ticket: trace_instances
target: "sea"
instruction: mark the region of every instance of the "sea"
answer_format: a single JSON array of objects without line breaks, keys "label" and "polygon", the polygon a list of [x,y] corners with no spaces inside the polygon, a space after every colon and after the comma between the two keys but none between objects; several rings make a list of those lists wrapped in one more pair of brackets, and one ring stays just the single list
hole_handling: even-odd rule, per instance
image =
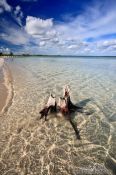
[{"label": "sea", "polygon": [[[12,75],[12,87],[13,95],[7,111],[0,118],[0,173],[7,175],[116,175],[116,57],[62,57],[58,56],[46,57],[20,57],[13,58],[7,58],[5,61]],[[80,132],[81,140],[76,139],[75,133],[67,117],[62,115],[52,114],[48,114],[48,121],[41,119],[39,112],[45,105],[50,94],[52,93],[56,95],[56,100],[63,96],[63,88],[66,84],[70,87],[70,94],[71,100],[74,104],[82,106],[85,112],[86,113],[75,112],[72,117],[77,124],[77,127]]]}]

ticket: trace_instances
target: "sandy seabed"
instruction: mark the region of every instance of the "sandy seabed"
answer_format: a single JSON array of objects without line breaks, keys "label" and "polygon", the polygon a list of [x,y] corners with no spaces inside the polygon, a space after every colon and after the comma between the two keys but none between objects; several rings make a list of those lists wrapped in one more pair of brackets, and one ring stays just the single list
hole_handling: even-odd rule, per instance
[{"label": "sandy seabed", "polygon": [[[95,61],[80,59],[78,60],[74,59],[58,58],[15,58],[13,61],[7,60],[6,64],[7,76],[10,68],[12,75],[8,76],[6,82],[10,96],[9,104],[7,109],[0,118],[0,174],[5,175],[83,175],[116,175],[116,154],[115,156],[116,148],[116,109],[116,78],[112,75],[115,73],[116,61],[93,60]],[[86,111],[87,111],[91,114],[87,115],[79,113],[75,113],[73,117],[77,123],[77,125],[80,130],[81,140],[77,140],[74,131],[66,118],[53,115],[49,115],[49,119],[47,122],[39,119],[39,110],[43,107],[50,92],[54,92],[57,97],[62,96],[62,86],[65,84],[69,84],[71,88],[71,97],[73,102],[82,105]],[[12,81],[8,79],[12,76]]]}]

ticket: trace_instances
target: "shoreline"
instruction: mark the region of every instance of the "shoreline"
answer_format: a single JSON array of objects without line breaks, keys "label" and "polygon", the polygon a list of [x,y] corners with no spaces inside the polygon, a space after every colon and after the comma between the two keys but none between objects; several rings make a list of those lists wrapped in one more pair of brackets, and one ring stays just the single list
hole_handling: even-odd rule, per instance
[{"label": "shoreline", "polygon": [[6,87],[4,83],[4,73],[3,69],[4,61],[3,59],[0,59],[0,113],[5,105],[8,94],[7,88]]},{"label": "shoreline", "polygon": [[11,106],[14,93],[13,92],[13,80],[11,72],[7,64],[4,59],[5,58],[1,58],[0,61],[0,71],[2,72],[1,76],[1,80],[2,84],[1,83],[2,96],[2,100],[0,102],[0,116],[1,116],[6,112],[7,112],[9,107]]}]

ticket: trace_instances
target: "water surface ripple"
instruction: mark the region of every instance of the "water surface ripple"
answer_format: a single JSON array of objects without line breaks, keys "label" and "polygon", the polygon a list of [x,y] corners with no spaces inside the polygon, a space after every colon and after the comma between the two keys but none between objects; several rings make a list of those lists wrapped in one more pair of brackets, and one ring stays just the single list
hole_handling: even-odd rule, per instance
[{"label": "water surface ripple", "polygon": [[[12,103],[8,111],[4,116],[0,118],[0,174],[9,175],[86,175],[116,175],[116,75],[116,59],[110,59],[69,58],[28,58],[16,58],[12,61],[8,60],[7,63],[11,70],[13,78],[14,96]],[[75,134],[69,122],[64,118],[53,115],[49,115],[49,120],[46,122],[39,120],[39,112],[51,92],[55,93],[57,97],[62,96],[62,88],[65,84],[69,84],[71,88],[71,98],[74,103],[83,105],[86,111],[87,111],[91,114],[89,115],[78,113],[74,115],[75,120],[80,130],[82,141],[76,140]]]}]

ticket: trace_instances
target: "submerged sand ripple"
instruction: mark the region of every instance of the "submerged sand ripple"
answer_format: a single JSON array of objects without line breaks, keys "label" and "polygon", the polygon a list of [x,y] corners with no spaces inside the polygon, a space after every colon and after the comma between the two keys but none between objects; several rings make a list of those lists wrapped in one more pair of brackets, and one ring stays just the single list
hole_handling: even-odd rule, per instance
[{"label": "submerged sand ripple", "polygon": [[[39,61],[35,60],[36,64],[32,62],[32,66],[27,62],[22,64],[22,62],[18,60],[8,64],[12,70],[14,82],[14,96],[12,104],[7,113],[1,118],[0,125],[0,173],[6,175],[57,175],[86,175],[111,175],[116,173],[116,158],[114,153],[116,152],[116,146],[115,139],[116,141],[115,116],[115,105],[113,99],[115,94],[114,91],[114,86],[111,80],[110,87],[112,90],[113,95],[112,97],[110,91],[105,88],[108,87],[108,82],[104,85],[100,70],[92,76],[92,72],[86,72],[86,74],[78,68],[78,74],[77,71],[73,77],[71,68],[70,70],[70,64],[63,65],[64,63],[59,61],[55,64],[47,62]],[[39,111],[42,107],[46,99],[46,93],[48,97],[50,91],[53,89],[57,96],[62,95],[62,86],[70,80],[72,90],[74,90],[71,95],[74,102],[79,103],[84,106],[85,110],[89,112],[89,115],[79,114],[75,114],[75,119],[78,125],[82,139],[82,141],[76,140],[75,134],[69,123],[65,118],[53,115],[49,115],[49,122],[44,122],[43,120],[39,120]],[[49,80],[46,72],[42,70],[48,70]],[[50,69],[51,64],[53,64],[53,70]],[[109,107],[108,99],[112,105]],[[72,70],[76,71],[75,65]],[[57,65],[60,66],[56,69]],[[66,76],[68,72],[68,77]],[[55,84],[53,81],[54,78]],[[110,117],[107,115],[110,114]],[[105,78],[107,80],[106,75]]]}]

